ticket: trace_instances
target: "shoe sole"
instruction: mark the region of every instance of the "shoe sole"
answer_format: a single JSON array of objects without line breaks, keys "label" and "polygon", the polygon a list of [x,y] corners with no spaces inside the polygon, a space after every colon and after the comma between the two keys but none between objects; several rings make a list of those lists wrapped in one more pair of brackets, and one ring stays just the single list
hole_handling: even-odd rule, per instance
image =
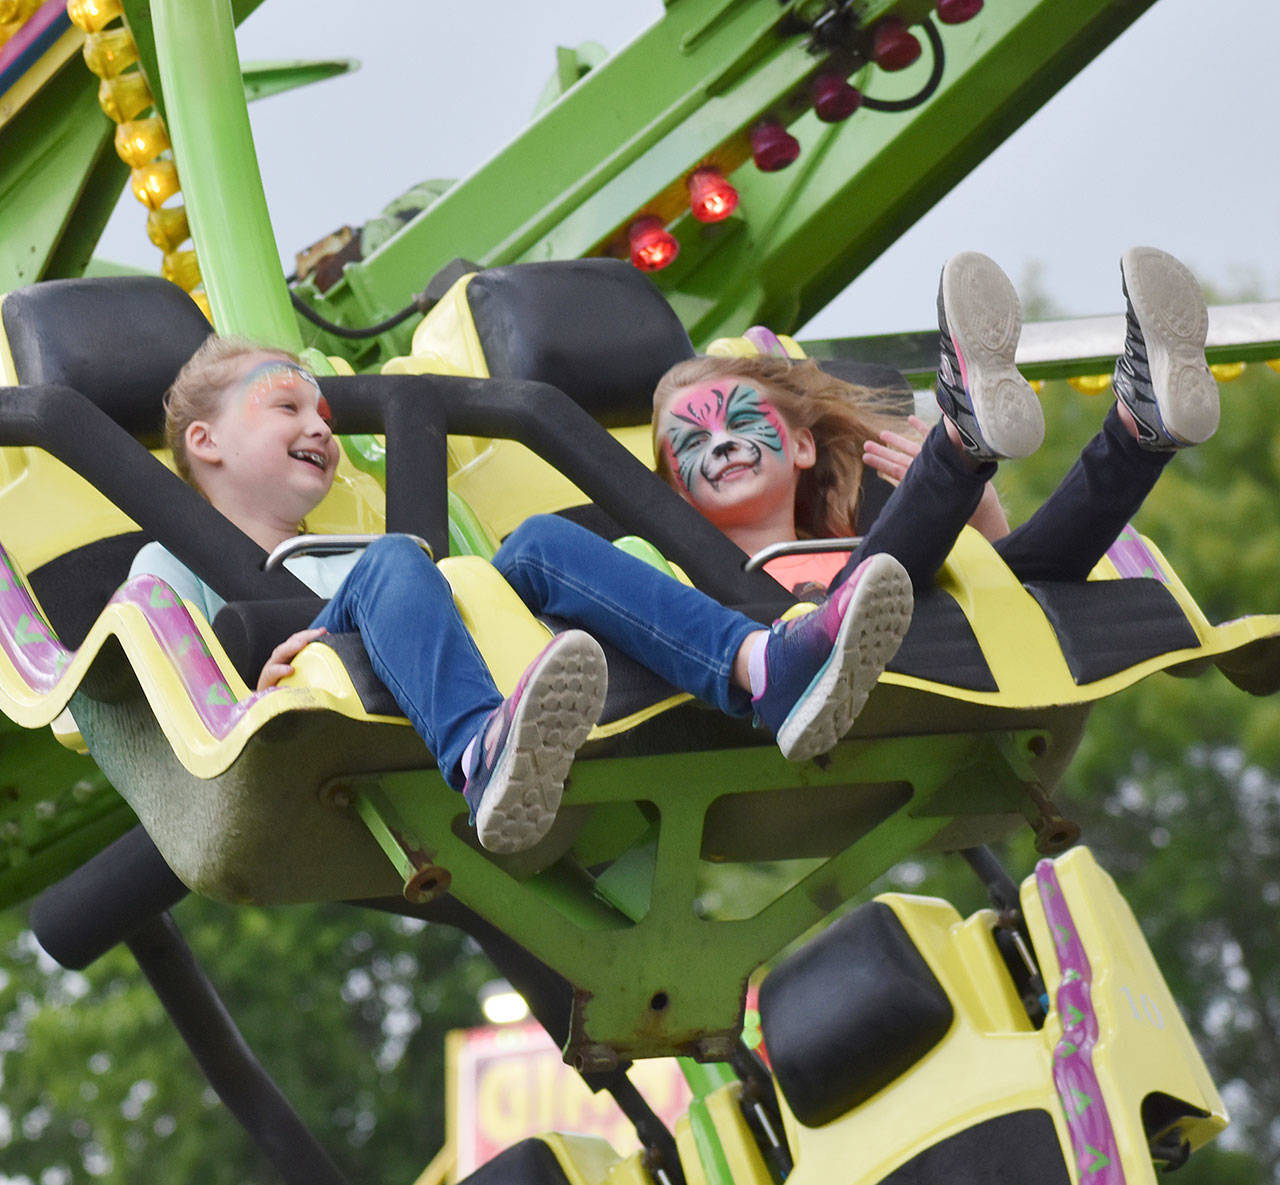
[{"label": "shoe sole", "polygon": [[477,811],[476,831],[483,848],[500,854],[527,850],[547,834],[556,818],[566,780],[576,755],[603,710],[607,685],[607,662],[596,639],[581,631],[566,631],[547,649],[529,677],[514,716],[505,748]]},{"label": "shoe sole", "polygon": [[903,566],[890,555],[875,555],[859,577],[829,657],[790,712],[777,733],[777,742],[784,758],[801,762],[828,752],[849,731],[888,663],[895,655],[910,625],[913,602],[910,580]]},{"label": "shoe sole", "polygon": [[1006,458],[1022,458],[1036,451],[1044,437],[1044,416],[1035,393],[1016,368],[1014,360],[1022,323],[1020,304],[1012,283],[993,260],[977,252],[962,252],[948,261],[943,270],[941,282],[946,321],[962,367],[962,379],[984,441],[992,451]]},{"label": "shoe sole", "polygon": [[1219,392],[1203,354],[1208,330],[1208,312],[1196,277],[1177,259],[1153,247],[1136,247],[1123,253],[1121,264],[1124,286],[1144,338],[1157,409],[1164,431],[1179,444],[1200,444],[1212,436],[1219,424]]}]

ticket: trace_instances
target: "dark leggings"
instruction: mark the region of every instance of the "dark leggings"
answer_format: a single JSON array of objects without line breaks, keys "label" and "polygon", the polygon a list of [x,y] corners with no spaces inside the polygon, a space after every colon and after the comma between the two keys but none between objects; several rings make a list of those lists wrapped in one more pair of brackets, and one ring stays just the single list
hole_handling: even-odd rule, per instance
[{"label": "dark leggings", "polygon": [[[1096,434],[1054,492],[1028,520],[992,546],[1021,582],[1085,579],[1143,503],[1172,454],[1143,450],[1129,434],[1113,406]],[[981,499],[983,488],[997,468],[991,462],[973,470],[967,467],[939,422],[931,430],[918,454],[850,560],[832,583],[833,588],[845,581],[860,561],[876,553],[890,553],[904,565],[917,591],[928,588]]]}]

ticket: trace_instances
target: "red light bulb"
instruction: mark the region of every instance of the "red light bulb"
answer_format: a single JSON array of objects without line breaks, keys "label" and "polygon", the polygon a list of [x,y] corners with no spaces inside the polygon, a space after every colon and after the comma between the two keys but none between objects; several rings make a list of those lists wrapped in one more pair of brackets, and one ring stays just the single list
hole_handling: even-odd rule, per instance
[{"label": "red light bulb", "polygon": [[797,158],[800,152],[800,143],[776,120],[767,120],[756,125],[749,135],[754,164],[763,172],[773,172],[785,168]]},{"label": "red light bulb", "polygon": [[634,220],[628,230],[630,249],[630,261],[637,268],[644,271],[655,271],[663,269],[673,262],[679,253],[679,242],[666,230],[662,219],[655,215],[647,215]]},{"label": "red light bulb", "polygon": [[815,78],[812,88],[812,100],[815,113],[820,120],[830,123],[839,122],[849,117],[861,105],[863,96],[860,91],[851,85],[838,73],[823,73]]},{"label": "red light bulb", "polygon": [[690,177],[687,184],[690,196],[690,210],[695,219],[707,223],[718,222],[730,216],[738,205],[739,196],[735,188],[723,175],[719,168],[712,166],[698,168]]},{"label": "red light bulb", "polygon": [[920,57],[922,49],[918,39],[910,33],[903,21],[896,17],[884,17],[874,27],[872,55],[878,66],[887,71],[901,70],[911,65]]},{"label": "red light bulb", "polygon": [[966,22],[976,16],[983,9],[983,0],[937,0],[936,8],[938,17],[941,22],[947,24],[958,24]]}]

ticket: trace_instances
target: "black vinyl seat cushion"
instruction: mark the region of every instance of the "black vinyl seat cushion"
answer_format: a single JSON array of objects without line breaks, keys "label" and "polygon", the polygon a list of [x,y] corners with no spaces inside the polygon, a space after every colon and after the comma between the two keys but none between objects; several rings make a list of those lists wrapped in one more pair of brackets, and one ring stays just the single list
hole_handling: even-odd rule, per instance
[{"label": "black vinyl seat cushion", "polygon": [[569,1179],[552,1150],[544,1141],[536,1138],[529,1138],[511,1146],[462,1180],[458,1185],[569,1185]]},{"label": "black vinyl seat cushion", "polygon": [[763,1035],[778,1084],[797,1119],[810,1128],[823,1125],[865,1101],[906,1072],[942,1040],[955,1016],[950,999],[891,908],[882,902],[871,902],[845,916],[774,969],[762,983],[759,1000]]},{"label": "black vinyl seat cushion", "polygon": [[945,591],[935,588],[916,595],[910,626],[901,646],[886,668],[890,672],[922,678],[939,684],[973,691],[994,692],[999,689],[978,641],[960,605]]},{"label": "black vinyl seat cushion", "polygon": [[178,372],[213,330],[200,309],[179,286],[155,276],[121,276],[46,281],[9,293],[0,307],[5,333],[19,382],[28,386],[47,384],[71,387],[82,394],[138,440],[152,448],[160,443],[163,431],[163,396]]},{"label": "black vinyl seat cushion", "polygon": [[1024,586],[1040,606],[1054,630],[1075,683],[1081,685],[1111,676],[1149,659],[1177,650],[1199,647],[1198,636],[1170,591],[1158,580],[1141,576],[1119,580],[1030,583]]},{"label": "black vinyl seat cushion", "polygon": [[103,538],[63,554],[28,573],[29,584],[57,637],[68,648],[77,649],[111,597],[126,578],[134,557],[149,539],[144,533],[135,531]]},{"label": "black vinyl seat cushion", "polygon": [[1045,1109],[1028,1109],[1003,1114],[968,1127],[930,1146],[880,1180],[880,1185],[1049,1185],[1070,1185],[1071,1177],[1053,1119]]},{"label": "black vinyl seat cushion", "polygon": [[591,259],[517,264],[478,272],[467,287],[467,298],[491,377],[531,380],[556,386],[607,428],[646,422],[651,415],[653,389],[661,375],[674,364],[695,355],[686,330],[661,293],[642,273],[620,259]]}]

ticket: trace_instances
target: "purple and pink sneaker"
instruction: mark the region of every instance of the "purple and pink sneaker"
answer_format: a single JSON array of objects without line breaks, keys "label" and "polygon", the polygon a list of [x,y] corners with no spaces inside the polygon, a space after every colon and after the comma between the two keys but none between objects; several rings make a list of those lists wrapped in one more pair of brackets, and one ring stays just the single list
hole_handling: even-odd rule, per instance
[{"label": "purple and pink sneaker", "polygon": [[952,422],[967,453],[982,462],[1029,456],[1039,447],[1044,435],[1043,413],[1036,395],[1013,363],[1022,325],[1020,302],[1012,284],[994,261],[978,252],[963,252],[948,260],[941,274],[937,304],[941,339],[936,398],[942,413]]},{"label": "purple and pink sneaker", "polygon": [[607,662],[598,642],[583,631],[571,630],[556,636],[525,671],[514,691],[491,714],[483,730],[474,766],[463,791],[481,846],[497,853],[520,852],[533,846],[549,831],[557,814],[565,782],[578,748],[583,744],[603,709],[607,684]]},{"label": "purple and pink sneaker", "polygon": [[910,580],[901,563],[883,552],[867,558],[816,610],[802,617],[775,624],[765,643],[765,688],[752,702],[757,720],[774,733],[783,757],[800,762],[827,752],[848,732],[878,679],[899,648],[910,624],[913,602]]}]

